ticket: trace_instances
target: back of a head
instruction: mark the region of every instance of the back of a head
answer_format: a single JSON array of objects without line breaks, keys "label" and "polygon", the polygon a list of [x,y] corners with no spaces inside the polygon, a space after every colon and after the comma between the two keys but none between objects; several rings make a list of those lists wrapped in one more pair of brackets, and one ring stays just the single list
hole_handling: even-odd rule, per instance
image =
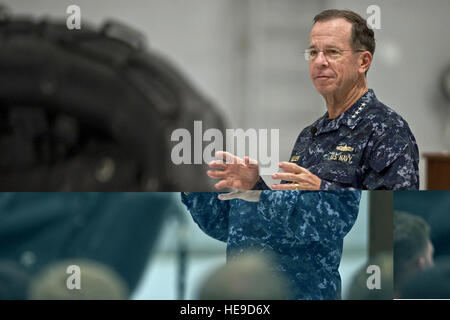
[{"label": "back of a head", "polygon": [[[128,290],[124,281],[117,273],[108,266],[88,260],[81,259],[79,260],[67,260],[52,264],[45,268],[39,273],[35,277],[31,282],[29,293],[30,300],[122,300],[128,298]],[[71,286],[75,284],[78,270],[79,272],[79,287]]]},{"label": "back of a head", "polygon": [[445,257],[436,262],[435,266],[431,268],[419,273],[414,277],[405,283],[401,289],[400,296],[401,299],[450,299],[450,257]]},{"label": "back of a head", "polygon": [[277,273],[271,268],[273,262],[269,256],[253,253],[249,253],[238,257],[217,269],[203,282],[198,295],[199,299],[204,300],[277,300],[290,298],[287,282],[281,274]]},{"label": "back of a head", "polygon": [[415,261],[421,256],[425,256],[426,249],[430,240],[430,229],[425,220],[418,216],[403,212],[394,212],[394,276],[395,282],[394,284],[397,291],[405,281],[415,273],[418,269]]},{"label": "back of a head", "polygon": [[[386,252],[378,255],[363,266],[356,274],[353,279],[348,292],[347,299],[352,300],[392,300],[394,297],[393,284],[394,280],[393,269],[393,259],[392,252]],[[377,287],[377,280],[379,283],[379,287]]]}]

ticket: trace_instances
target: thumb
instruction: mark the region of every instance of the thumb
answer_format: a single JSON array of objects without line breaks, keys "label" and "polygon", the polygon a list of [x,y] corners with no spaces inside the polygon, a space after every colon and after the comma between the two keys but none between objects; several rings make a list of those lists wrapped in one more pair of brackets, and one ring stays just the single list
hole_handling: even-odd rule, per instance
[{"label": "thumb", "polygon": [[231,200],[239,197],[242,192],[243,191],[237,190],[236,191],[228,192],[230,193],[219,194],[218,197],[219,200]]}]

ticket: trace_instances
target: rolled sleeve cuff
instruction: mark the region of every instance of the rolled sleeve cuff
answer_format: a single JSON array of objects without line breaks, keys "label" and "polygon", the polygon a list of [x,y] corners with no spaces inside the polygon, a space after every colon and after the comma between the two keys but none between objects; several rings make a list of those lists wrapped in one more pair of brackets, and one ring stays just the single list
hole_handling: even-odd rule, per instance
[{"label": "rolled sleeve cuff", "polygon": [[271,190],[264,181],[260,175],[259,178],[257,182],[253,187],[252,190]]}]

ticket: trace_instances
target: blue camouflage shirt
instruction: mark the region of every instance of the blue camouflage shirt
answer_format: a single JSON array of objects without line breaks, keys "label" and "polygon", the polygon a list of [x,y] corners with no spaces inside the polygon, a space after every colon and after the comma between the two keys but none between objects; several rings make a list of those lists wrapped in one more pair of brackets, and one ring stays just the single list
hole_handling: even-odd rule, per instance
[{"label": "blue camouflage shirt", "polygon": [[[303,167],[322,179],[320,190],[359,189],[367,189],[371,190],[382,189],[386,190],[419,189],[419,153],[416,141],[406,121],[394,111],[382,103],[378,101],[373,90],[369,89],[353,106],[334,119],[328,119],[328,112],[312,124],[303,130],[298,137],[291,155],[290,161]],[[269,188],[260,177],[258,183],[252,188],[256,190],[264,190]]]},{"label": "blue camouflage shirt", "polygon": [[198,193],[182,194],[182,202],[186,205],[194,220],[205,233],[214,238],[227,243],[227,259],[231,259],[248,250],[271,253],[276,259],[275,272],[281,272],[288,279],[294,299],[341,299],[341,279],[338,271],[342,254],[343,238],[353,226],[359,210],[361,191],[263,191],[259,202],[249,202],[238,199],[224,201],[218,199],[218,193]]}]

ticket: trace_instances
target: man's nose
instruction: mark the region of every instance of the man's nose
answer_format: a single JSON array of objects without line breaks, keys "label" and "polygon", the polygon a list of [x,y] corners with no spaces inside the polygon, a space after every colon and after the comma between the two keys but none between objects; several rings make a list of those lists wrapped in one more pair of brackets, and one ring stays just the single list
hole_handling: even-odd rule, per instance
[{"label": "man's nose", "polygon": [[322,51],[320,51],[314,61],[315,64],[323,66],[328,66],[328,59],[327,61],[326,57]]}]

